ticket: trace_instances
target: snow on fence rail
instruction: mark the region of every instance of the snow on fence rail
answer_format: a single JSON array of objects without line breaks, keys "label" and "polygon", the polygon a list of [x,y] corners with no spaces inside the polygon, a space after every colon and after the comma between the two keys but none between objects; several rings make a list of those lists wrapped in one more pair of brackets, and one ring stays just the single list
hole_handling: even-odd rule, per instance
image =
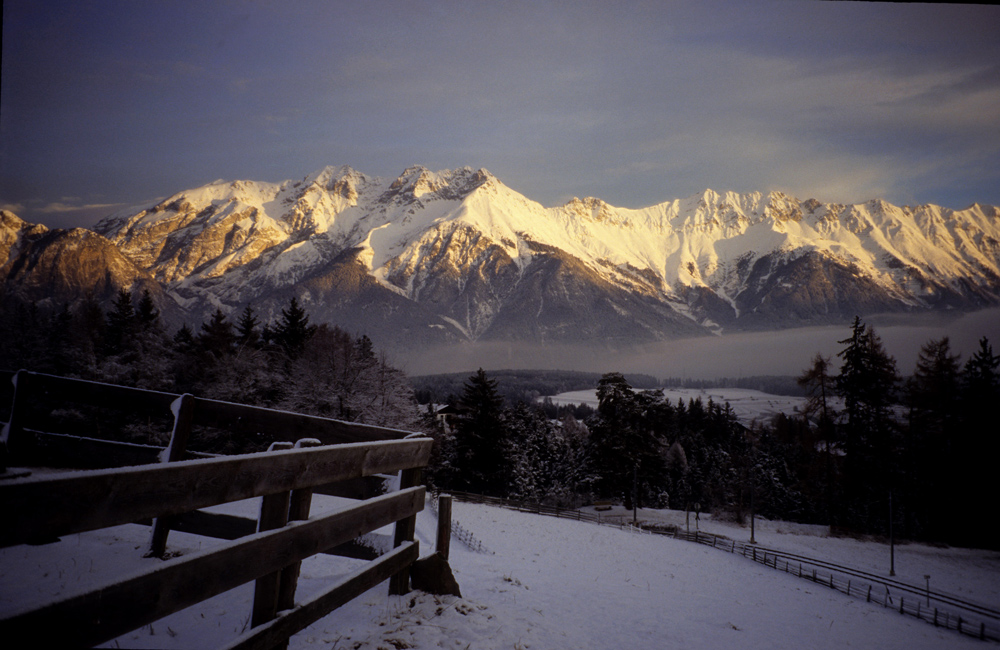
[{"label": "snow on fence rail", "polygon": [[[245,583],[256,580],[252,627],[228,648],[271,648],[283,645],[289,637],[387,578],[394,594],[408,591],[409,567],[419,555],[414,536],[415,515],[424,506],[425,492],[419,477],[432,452],[430,439],[368,441],[325,446],[302,445],[285,450],[33,477],[11,472],[0,472],[0,545],[5,547],[149,519],[164,523],[203,507],[263,496],[260,518],[253,533],[208,550],[170,560],[124,578],[117,577],[84,592],[65,595],[44,606],[5,614],[0,620],[0,639],[30,638],[46,647],[80,647],[102,643]],[[299,562],[395,522],[394,549],[302,603],[293,603]],[[400,490],[309,520],[311,494],[326,485],[400,471]],[[314,423],[319,431],[351,431],[323,419],[226,404],[220,410],[239,420],[254,420],[261,432],[278,435],[300,431],[303,424]],[[18,401],[30,390],[75,387],[76,381],[21,372],[18,377],[13,407],[2,438],[14,453],[36,433],[22,427]],[[174,398],[175,425],[170,450],[184,449],[179,438],[196,416],[217,417],[219,407],[204,400]],[[109,392],[120,399],[159,401],[164,394],[80,381],[86,399],[101,403]],[[395,438],[399,432],[366,427],[362,433]]]},{"label": "snow on fence rail", "polygon": [[908,584],[828,562],[747,543],[737,542],[725,537],[698,531],[686,532],[676,527],[670,530],[643,529],[593,513],[501,498],[450,491],[455,499],[566,519],[616,526],[620,528],[664,536],[710,546],[715,549],[737,554],[768,567],[836,590],[853,597],[861,598],[935,625],[986,641],[1000,642],[1000,611],[947,594]]}]

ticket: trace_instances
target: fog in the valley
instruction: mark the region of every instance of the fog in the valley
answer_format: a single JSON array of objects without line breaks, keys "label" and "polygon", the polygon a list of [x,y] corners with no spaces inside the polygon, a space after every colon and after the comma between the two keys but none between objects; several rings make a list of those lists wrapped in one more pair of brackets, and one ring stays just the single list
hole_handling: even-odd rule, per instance
[{"label": "fog in the valley", "polygon": [[[584,346],[501,343],[470,343],[445,349],[398,351],[389,354],[410,375],[474,371],[480,367],[487,369],[554,369],[605,372],[614,371],[644,373],[661,378],[672,377],[699,379],[761,375],[799,375],[817,352],[832,358],[835,368],[840,368],[836,355],[844,346],[837,342],[850,336],[850,322],[840,326],[812,327],[788,330],[736,334],[671,341],[621,349],[591,345]],[[1000,347],[1000,308],[955,316],[937,314],[877,315],[862,318],[865,323],[873,325],[888,351],[896,360],[901,376],[911,374],[921,346],[929,340],[949,336],[953,353],[959,353],[963,363],[978,347],[978,340],[985,335],[997,351]]]}]

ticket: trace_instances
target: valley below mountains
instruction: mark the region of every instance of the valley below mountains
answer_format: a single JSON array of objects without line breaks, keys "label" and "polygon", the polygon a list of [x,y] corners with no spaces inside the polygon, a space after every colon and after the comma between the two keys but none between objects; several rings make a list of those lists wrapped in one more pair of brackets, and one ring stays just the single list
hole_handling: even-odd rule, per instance
[{"label": "valley below mountains", "polygon": [[52,230],[5,212],[0,217],[0,271],[4,297],[58,306],[90,296],[109,302],[120,288],[150,292],[168,325],[198,324],[220,308],[234,319],[248,303],[267,323],[295,296],[314,322],[329,322],[393,349],[472,343],[591,344],[614,347],[714,334],[848,323],[855,314],[973,311],[1000,305],[1000,214],[997,207],[975,204],[961,211],[936,206],[900,207],[878,200],[846,206],[799,199],[779,193],[703,193],[641,209],[616,208],[597,198],[576,199],[549,209],[510,189],[486,170],[435,171],[413,166],[394,179],[369,176],[346,166],[325,168],[302,179],[282,182],[219,181],[109,216],[92,229]]}]

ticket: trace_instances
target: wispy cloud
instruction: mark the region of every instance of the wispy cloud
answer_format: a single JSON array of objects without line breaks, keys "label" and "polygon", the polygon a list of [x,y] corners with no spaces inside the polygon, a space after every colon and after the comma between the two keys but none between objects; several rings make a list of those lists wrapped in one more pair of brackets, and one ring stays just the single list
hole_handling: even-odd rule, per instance
[{"label": "wispy cloud", "polygon": [[4,140],[0,152],[0,193],[8,203],[26,203],[31,196],[105,197],[76,202],[52,198],[44,215],[66,214],[193,187],[220,177],[277,181],[306,174],[327,164],[348,164],[367,173],[390,176],[415,163],[441,167],[486,166],[516,189],[549,206],[571,195],[592,195],[629,208],[648,205],[706,189],[747,191],[779,188],[824,200],[847,202],[880,196],[894,202],[1000,203],[1000,43],[993,33],[1000,20],[1000,7],[909,3],[672,2],[476,3],[301,3],[236,5],[220,0],[188,4],[124,3],[111,16],[102,4],[76,3],[68,13],[55,11],[56,0],[7,0],[4,17]]},{"label": "wispy cloud", "polygon": [[71,204],[57,201],[48,203],[35,209],[36,212],[43,214],[56,214],[82,211],[109,210],[126,205],[121,203],[91,204]]}]

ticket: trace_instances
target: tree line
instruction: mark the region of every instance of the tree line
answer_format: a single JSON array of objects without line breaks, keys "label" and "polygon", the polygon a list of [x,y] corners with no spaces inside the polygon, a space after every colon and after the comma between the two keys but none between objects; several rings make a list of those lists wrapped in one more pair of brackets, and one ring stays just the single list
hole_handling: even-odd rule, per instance
[{"label": "tree line", "polygon": [[[997,544],[987,538],[981,511],[995,491],[992,476],[999,449],[992,411],[1000,396],[1000,360],[985,337],[964,365],[951,349],[948,337],[929,341],[920,350],[912,375],[904,379],[873,328],[855,317],[849,337],[839,342],[845,347],[838,353],[839,373],[832,374],[833,360],[817,355],[799,379],[810,395],[805,414],[810,431],[823,451],[825,467],[821,477],[829,520],[835,525],[882,534],[892,525],[906,537],[966,544]],[[842,399],[842,407],[834,408],[832,398]]]},{"label": "tree line", "polygon": [[988,410],[1000,399],[999,361],[987,339],[963,365],[946,338],[930,341],[922,347],[912,376],[904,380],[874,329],[856,318],[835,362],[818,354],[797,381],[808,396],[804,411],[745,426],[737,421],[729,405],[696,399],[669,401],[660,390],[635,390],[621,373],[603,374],[597,385],[598,408],[582,421],[566,410],[553,420],[538,403],[505,403],[496,381],[480,370],[466,381],[462,395],[454,401],[460,413],[453,427],[444,427],[429,416],[426,421],[437,441],[430,478],[438,487],[574,507],[598,499],[613,499],[630,508],[634,505],[713,511],[743,522],[753,509],[758,515],[807,523],[827,523],[847,533],[886,535],[893,524],[896,534],[909,538],[995,546],[982,526],[980,510],[988,501],[997,448]]},{"label": "tree line", "polygon": [[[432,434],[436,442],[428,478],[435,486],[572,507],[606,498],[632,505],[713,511],[742,522],[752,510],[762,516],[809,523],[828,523],[840,530],[883,535],[892,527],[905,538],[994,546],[980,522],[992,491],[991,478],[999,443],[991,428],[992,409],[1000,397],[1000,361],[986,338],[964,364],[945,338],[930,341],[922,347],[912,375],[904,379],[873,328],[856,317],[836,359],[816,355],[797,381],[809,399],[801,412],[743,426],[727,405],[700,398],[670,402],[659,389],[636,390],[623,373],[606,373],[597,382],[598,408],[567,407],[533,399],[506,399],[497,381],[481,370],[467,379],[452,403],[459,413],[452,426],[443,426],[431,404],[418,411],[414,391],[403,372],[391,366],[366,336],[353,336],[334,326],[311,323],[307,312],[293,297],[277,318],[265,323],[249,305],[233,320],[219,309],[203,324],[167,332],[148,293],[135,297],[123,290],[107,312],[91,299],[53,312],[7,300],[0,318],[0,367],[41,372],[269,407]],[[105,421],[102,426],[113,438],[164,445],[170,428],[151,421]],[[254,452],[269,442],[219,435],[202,440],[200,450],[222,453]],[[65,409],[51,415],[55,430],[73,431],[77,410]],[[526,395],[521,386],[507,395]]]},{"label": "tree line", "polygon": [[[234,320],[219,309],[196,329],[185,325],[171,333],[164,327],[148,291],[137,297],[123,289],[107,312],[95,301],[87,298],[75,306],[48,312],[32,304],[7,301],[0,322],[0,335],[6,343],[0,349],[0,368],[15,370],[23,368],[39,372],[174,393],[190,393],[206,398],[269,407],[375,425],[413,430],[421,422],[406,374],[391,365],[366,335],[356,337],[335,326],[311,323],[307,312],[293,297],[275,320],[263,322],[250,304]],[[113,420],[113,426],[103,426],[107,435],[134,442],[164,444],[170,429],[159,424]],[[209,445],[202,441],[200,450],[227,453],[255,451],[271,442],[216,436]],[[60,413],[69,422],[52,422],[72,432],[74,410]]]}]

